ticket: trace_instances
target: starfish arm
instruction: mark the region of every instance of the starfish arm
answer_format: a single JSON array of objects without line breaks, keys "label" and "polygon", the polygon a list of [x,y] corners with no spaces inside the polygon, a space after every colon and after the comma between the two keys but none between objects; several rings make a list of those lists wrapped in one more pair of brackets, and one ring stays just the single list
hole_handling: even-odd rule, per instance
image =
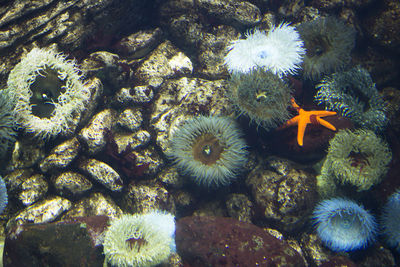
[{"label": "starfish arm", "polygon": [[331,116],[336,115],[337,113],[332,111],[318,110],[314,110],[309,112],[312,112],[312,114],[320,117]]},{"label": "starfish arm", "polygon": [[286,128],[290,126],[296,125],[298,122],[300,118],[300,116],[296,116],[291,119],[287,121],[280,127],[281,129]]},{"label": "starfish arm", "polygon": [[303,146],[303,140],[305,131],[307,124],[308,123],[304,120],[300,120],[298,123],[298,128],[297,141],[299,145],[299,146]]},{"label": "starfish arm", "polygon": [[333,131],[336,131],[336,129],[333,125],[326,121],[318,117],[316,119],[318,123],[327,128]]}]

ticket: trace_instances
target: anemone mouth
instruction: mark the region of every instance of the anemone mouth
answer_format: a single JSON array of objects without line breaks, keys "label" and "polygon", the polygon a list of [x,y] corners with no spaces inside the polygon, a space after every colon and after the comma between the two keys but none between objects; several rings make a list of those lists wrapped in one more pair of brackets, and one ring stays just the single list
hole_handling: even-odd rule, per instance
[{"label": "anemone mouth", "polygon": [[212,165],[216,163],[220,159],[224,149],[220,142],[218,138],[213,135],[209,133],[204,134],[199,136],[195,141],[192,148],[193,158],[198,161],[206,165]]},{"label": "anemone mouth", "polygon": [[331,48],[331,44],[325,35],[315,35],[313,39],[308,42],[307,47],[308,47],[307,54],[310,58],[314,58],[321,57],[325,56],[327,53]]},{"label": "anemone mouth", "polygon": [[30,87],[31,92],[32,90],[32,95],[30,99],[30,103],[32,104],[32,114],[38,117],[43,118],[50,118],[55,108],[53,103],[57,101],[59,95],[65,92],[65,82],[61,80],[58,76],[58,72],[53,69],[47,68],[43,71],[42,71],[40,76],[37,76],[35,80]]},{"label": "anemone mouth", "polygon": [[132,237],[128,239],[125,240],[125,241],[131,250],[135,250],[136,252],[140,252],[140,249],[144,246],[148,245],[148,241],[144,238],[139,236],[140,237]]}]

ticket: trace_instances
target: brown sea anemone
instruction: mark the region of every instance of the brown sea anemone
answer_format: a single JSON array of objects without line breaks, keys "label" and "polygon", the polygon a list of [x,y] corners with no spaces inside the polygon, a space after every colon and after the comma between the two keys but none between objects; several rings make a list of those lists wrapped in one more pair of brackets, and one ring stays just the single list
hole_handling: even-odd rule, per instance
[{"label": "brown sea anemone", "polygon": [[355,44],[355,30],[341,21],[333,17],[328,17],[326,18],[318,18],[318,19],[300,24],[297,28],[304,43],[306,48],[306,54],[303,61],[303,73],[304,77],[314,80],[318,80],[324,75],[331,74],[342,69],[350,62],[351,58],[350,54]]}]

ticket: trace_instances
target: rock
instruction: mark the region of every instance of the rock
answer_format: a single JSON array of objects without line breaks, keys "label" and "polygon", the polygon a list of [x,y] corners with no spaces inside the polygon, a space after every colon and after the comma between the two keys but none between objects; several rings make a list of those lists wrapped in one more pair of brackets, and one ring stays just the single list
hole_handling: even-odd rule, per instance
[{"label": "rock", "polygon": [[243,222],[246,222],[251,223],[251,219],[253,215],[253,204],[248,197],[244,194],[230,194],[226,202],[226,205],[229,216]]},{"label": "rock", "polygon": [[317,199],[316,182],[315,175],[309,173],[299,168],[295,168],[290,162],[276,158],[269,158],[253,170],[248,176],[246,183],[251,190],[254,199],[261,212],[261,216],[271,223],[277,229],[284,232],[295,232],[300,230],[309,220],[310,213]]},{"label": "rock", "polygon": [[241,222],[231,218],[200,216],[193,216],[179,219],[176,224],[176,239],[177,250],[185,263],[198,267],[208,266],[297,266],[295,267],[305,266],[300,255],[287,244],[271,235],[261,228],[249,223]]},{"label": "rock", "polygon": [[76,158],[81,148],[78,139],[75,137],[69,140],[68,140],[53,148],[49,155],[44,159],[42,161],[39,166],[42,172],[46,172],[50,170],[65,168]]},{"label": "rock", "polygon": [[108,217],[104,216],[95,216],[76,219],[75,221],[40,224],[29,224],[16,226],[7,233],[4,250],[4,266],[22,267],[29,266],[76,266],[77,262],[81,266],[92,267],[102,266],[104,259],[101,246],[101,233],[107,228]]},{"label": "rock", "polygon": [[84,175],[75,172],[69,171],[60,174],[53,179],[53,184],[56,189],[60,195],[72,196],[76,197],[81,195],[91,189],[93,185],[92,184]]},{"label": "rock", "polygon": [[45,196],[48,190],[48,186],[47,182],[42,174],[36,174],[26,179],[21,185],[21,191],[18,195],[18,199],[21,201],[24,206],[29,206]]},{"label": "rock", "polygon": [[117,192],[121,191],[123,187],[123,182],[120,176],[112,167],[105,163],[95,159],[87,159],[80,162],[79,167],[82,171],[88,174],[91,178],[100,183],[107,188],[112,191]]}]

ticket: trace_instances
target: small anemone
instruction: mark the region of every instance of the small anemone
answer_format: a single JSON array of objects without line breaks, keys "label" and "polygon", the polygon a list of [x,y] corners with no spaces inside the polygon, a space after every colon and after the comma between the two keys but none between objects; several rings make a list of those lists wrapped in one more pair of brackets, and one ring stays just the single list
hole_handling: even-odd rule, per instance
[{"label": "small anemone", "polygon": [[377,225],[374,217],[361,206],[351,200],[340,198],[332,198],[334,199],[325,200],[318,204],[313,213],[313,220],[315,224],[317,233],[324,244],[333,251],[350,251],[360,249],[365,247],[375,239],[377,229]]},{"label": "small anemone", "polygon": [[241,137],[242,134],[232,119],[224,117],[211,117],[201,116],[188,121],[173,134],[169,155],[180,170],[185,174],[190,175],[197,184],[211,187],[215,187],[229,184],[237,175],[244,166],[247,161],[247,154],[245,141]]},{"label": "small anemone", "polygon": [[306,52],[303,63],[303,75],[307,78],[317,80],[324,75],[333,73],[342,69],[350,62],[351,58],[350,54],[355,44],[355,31],[350,27],[346,25],[341,21],[333,17],[329,17],[325,18],[318,18],[318,19],[300,24],[297,28],[301,37],[305,44]]},{"label": "small anemone", "polygon": [[280,78],[270,72],[260,69],[255,69],[248,73],[237,73],[233,74],[230,80],[229,97],[238,110],[240,115],[245,115],[258,124],[268,130],[276,127],[280,125],[290,117],[289,111],[287,109],[290,105],[291,91],[287,84]]},{"label": "small anemone", "polygon": [[9,148],[15,141],[16,132],[14,131],[15,123],[15,119],[12,113],[12,99],[6,90],[1,90],[0,93],[0,158],[3,158],[6,154]]}]

